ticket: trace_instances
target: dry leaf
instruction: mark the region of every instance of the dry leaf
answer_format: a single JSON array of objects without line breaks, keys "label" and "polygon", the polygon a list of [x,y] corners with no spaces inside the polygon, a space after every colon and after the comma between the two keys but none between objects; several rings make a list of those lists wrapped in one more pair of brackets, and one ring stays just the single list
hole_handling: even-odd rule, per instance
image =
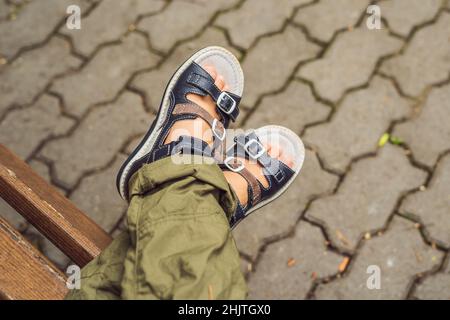
[{"label": "dry leaf", "polygon": [[288,267],[291,267],[295,265],[296,264],[296,260],[292,258],[289,258],[287,264]]},{"label": "dry leaf", "polygon": [[344,258],[340,264],[339,263],[338,271],[340,272],[344,272],[350,260],[349,257],[344,257]]},{"label": "dry leaf", "polygon": [[336,231],[336,235],[339,240],[345,245],[348,246],[350,246],[350,242],[344,235],[341,231],[337,230]]},{"label": "dry leaf", "polygon": [[311,279],[315,280],[317,277],[317,273],[316,272],[312,272],[311,275]]}]

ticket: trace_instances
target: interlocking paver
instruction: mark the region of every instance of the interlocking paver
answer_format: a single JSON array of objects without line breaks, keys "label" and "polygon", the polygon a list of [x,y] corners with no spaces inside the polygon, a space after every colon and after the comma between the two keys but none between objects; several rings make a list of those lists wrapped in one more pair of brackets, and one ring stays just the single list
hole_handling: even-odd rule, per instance
[{"label": "interlocking paver", "polygon": [[414,156],[417,160],[431,167],[435,164],[439,154],[450,149],[450,125],[449,127],[450,111],[449,105],[450,97],[450,84],[446,86],[432,90],[429,95],[420,113],[417,117],[410,121],[400,124],[395,127],[394,134],[402,139],[410,146]]},{"label": "interlocking paver", "polygon": [[128,137],[144,131],[152,120],[153,116],[145,113],[139,96],[129,92],[125,92],[113,103],[98,107],[92,111],[74,132],[70,136],[54,140],[45,145],[40,154],[54,162],[54,166],[57,177],[69,187],[73,187],[76,182],[84,173],[88,171],[102,168],[112,159],[126,141]]},{"label": "interlocking paver", "polygon": [[318,93],[322,97],[332,101],[337,101],[348,89],[364,85],[369,79],[375,68],[376,64],[381,57],[395,53],[402,46],[402,41],[390,36],[386,30],[370,30],[365,27],[361,28],[339,34],[322,59],[314,61],[302,67],[299,71],[300,76],[313,82]]},{"label": "interlocking paver", "polygon": [[10,5],[8,4],[4,1],[0,1],[0,22],[5,19],[7,19],[10,13],[11,9]]},{"label": "interlocking paver", "polygon": [[359,239],[365,232],[375,230],[383,227],[393,210],[400,195],[407,191],[420,186],[425,181],[426,173],[411,166],[402,149],[386,144],[375,157],[363,159],[353,164],[350,171],[345,177],[336,194],[314,201],[306,214],[309,217],[317,219],[326,227],[330,237],[335,245],[347,250],[353,250]]},{"label": "interlocking paver", "polygon": [[419,284],[415,292],[414,296],[420,299],[429,300],[450,300],[450,264],[447,260],[447,266],[444,271],[438,273],[430,276],[426,278],[423,282]]},{"label": "interlocking paver", "polygon": [[260,260],[254,273],[250,275],[249,286],[249,297],[255,299],[304,299],[310,288],[314,278],[321,278],[330,276],[337,273],[339,264],[343,257],[333,252],[327,250],[324,238],[319,228],[311,225],[305,222],[301,222],[296,229],[295,236],[275,243],[268,246]]},{"label": "interlocking paver", "polygon": [[196,1],[172,1],[162,13],[145,18],[138,24],[138,28],[149,35],[152,46],[158,50],[166,52],[172,48],[175,43],[193,36],[199,32],[207,25],[209,21],[217,11],[233,7],[239,0],[217,0],[213,1],[203,0]]},{"label": "interlocking paver", "polygon": [[300,29],[290,26],[288,26],[283,33],[263,38],[250,51],[247,55],[242,65],[245,75],[245,96],[242,103],[247,106],[253,107],[259,96],[265,93],[269,93],[281,88],[286,81],[293,72],[294,68],[301,62],[313,58],[319,51],[320,47],[308,41]]},{"label": "interlocking paver", "polygon": [[293,9],[297,6],[310,2],[310,0],[292,0],[270,1],[248,0],[238,9],[223,14],[218,17],[216,24],[227,29],[229,31],[232,42],[237,45],[243,48],[248,49],[253,42],[260,36],[272,32],[278,31],[282,26],[284,22],[292,13]]},{"label": "interlocking paver", "polygon": [[134,87],[145,93],[147,103],[153,110],[157,111],[165,88],[172,75],[180,65],[182,63],[195,51],[207,46],[216,45],[225,47],[239,57],[239,53],[228,46],[224,33],[214,28],[208,28],[200,37],[185,43],[177,48],[170,56],[157,70],[153,70],[139,75],[135,78],[132,84]]},{"label": "interlocking paver", "polygon": [[310,200],[317,196],[333,192],[339,178],[322,170],[315,153],[307,149],[304,166],[299,176],[285,193],[276,201],[269,204],[244,220],[235,230],[234,233],[239,250],[252,258],[256,258],[260,248],[264,243],[266,239],[285,233],[293,229],[302,212]]},{"label": "interlocking paver", "polygon": [[403,36],[408,36],[414,26],[417,26],[433,19],[437,13],[441,5],[442,1],[438,0],[429,0],[425,1],[421,0],[386,0],[388,1],[383,1],[378,4],[381,9],[381,13],[382,17],[386,18],[388,22],[390,30],[394,31],[394,32]]},{"label": "interlocking paver", "polygon": [[47,95],[42,95],[35,103],[29,107],[24,109],[17,109],[10,112],[5,118],[0,125],[0,143],[5,145],[23,159],[27,159],[43,140],[53,136],[62,134],[68,131],[75,123],[72,119],[62,116],[57,98]]},{"label": "interlocking paver", "polygon": [[378,77],[374,77],[368,88],[356,91],[345,97],[341,105],[333,116],[331,122],[307,129],[304,138],[305,142],[318,150],[327,167],[343,173],[353,158],[376,150],[378,141],[393,120],[408,116],[413,110],[410,102],[399,95],[390,81]]},{"label": "interlocking paver", "polygon": [[18,53],[21,48],[29,47],[40,43],[44,41],[64,19],[66,15],[66,8],[70,5],[78,5],[82,7],[86,7],[86,1],[78,0],[41,0],[37,1],[32,1],[21,7],[15,12],[16,18],[0,21],[0,54],[8,58],[13,56]]},{"label": "interlocking paver", "polygon": [[[315,292],[316,298],[321,299],[402,299],[406,297],[414,276],[432,269],[437,268],[442,258],[442,253],[426,245],[423,241],[418,230],[414,227],[414,223],[396,217],[392,221],[388,231],[384,234],[375,238],[365,241],[354,261],[349,267],[350,271],[347,276],[324,285],[320,285]],[[367,283],[373,284],[370,278],[374,271],[367,271],[369,266],[376,266],[380,268],[380,289],[369,289]]]},{"label": "interlocking paver", "polygon": [[[287,127],[297,133],[301,132],[307,124],[325,120],[331,111],[331,109],[322,103],[316,100],[312,93],[311,89],[305,84],[298,81],[292,81],[284,91],[278,94],[264,98],[257,110],[246,122],[246,128],[258,128],[265,125],[274,124]],[[279,111],[284,110],[283,113]]]},{"label": "interlocking paver", "polygon": [[66,111],[74,115],[80,116],[91,106],[98,103],[110,101],[116,96],[118,92],[126,83],[133,74],[139,70],[149,68],[155,65],[158,61],[159,57],[149,52],[147,46],[145,39],[142,35],[132,33],[124,39],[122,43],[102,48],[84,68],[80,71],[59,79],[52,86],[51,90],[61,95],[64,99]]},{"label": "interlocking paver", "polygon": [[100,44],[117,40],[121,37],[136,20],[139,15],[155,13],[162,8],[165,2],[161,0],[147,0],[125,1],[106,0],[101,2],[95,10],[87,17],[82,20],[82,30],[71,30],[65,27],[61,27],[61,32],[65,34],[70,35],[77,50],[88,57]]},{"label": "interlocking paver", "polygon": [[322,41],[326,42],[330,41],[334,34],[339,30],[346,28],[353,27],[357,22],[359,18],[365,11],[369,3],[367,0],[342,0],[338,1],[332,0],[323,0],[312,5],[301,9],[295,17],[294,21],[305,26],[313,37]]},{"label": "interlocking paver", "polygon": [[95,221],[105,230],[110,232],[124,213],[127,207],[127,203],[122,200],[119,195],[116,188],[115,179],[117,173],[121,165],[126,159],[124,155],[119,155],[111,166],[104,170],[84,178],[70,198],[78,207]]},{"label": "interlocking paver", "polygon": [[0,68],[0,115],[9,107],[15,105],[20,106],[31,103],[34,98],[48,85],[52,78],[69,70],[79,65],[80,61],[69,54],[70,50],[68,43],[61,39],[57,38],[53,38],[46,46],[27,52],[17,59],[11,64]]},{"label": "interlocking paver", "polygon": [[381,71],[396,78],[400,86],[405,93],[414,96],[419,96],[426,87],[433,84],[438,83],[448,78],[450,66],[450,47],[449,43],[450,31],[450,13],[443,13],[440,17],[437,22],[420,30],[415,33],[410,43],[403,54],[394,57],[384,62],[381,68]]},{"label": "interlocking paver", "polygon": [[419,216],[421,220],[424,224],[427,230],[433,238],[441,242],[450,248],[450,221],[449,217],[450,211],[450,154],[442,158],[434,172],[433,177],[427,190],[421,192],[417,192],[407,197],[401,206],[400,211],[406,213],[410,213]]}]

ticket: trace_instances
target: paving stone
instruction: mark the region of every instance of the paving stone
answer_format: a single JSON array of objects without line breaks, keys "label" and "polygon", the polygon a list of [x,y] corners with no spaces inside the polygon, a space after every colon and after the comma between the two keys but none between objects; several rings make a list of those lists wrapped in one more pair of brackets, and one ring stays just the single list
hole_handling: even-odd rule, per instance
[{"label": "paving stone", "polygon": [[295,17],[294,21],[299,23],[305,26],[313,37],[324,42],[330,41],[336,31],[351,27],[355,25],[362,14],[366,11],[369,1],[365,0],[342,0],[338,1],[332,0],[324,0],[301,9]]},{"label": "paving stone", "polygon": [[[325,120],[331,111],[331,109],[315,99],[310,88],[306,85],[297,81],[292,81],[284,91],[278,94],[264,98],[258,108],[246,122],[246,128],[258,128],[262,126],[272,124],[284,126],[292,130],[297,133],[301,132],[307,124]],[[282,112],[279,110],[285,110]]]},{"label": "paving stone", "polygon": [[425,300],[450,300],[450,263],[447,262],[447,266],[445,270],[434,275],[429,276],[420,284],[418,286],[415,292],[415,297]]},{"label": "paving stone", "polygon": [[295,236],[275,243],[268,246],[257,266],[256,272],[250,275],[249,286],[249,299],[304,299],[311,287],[314,277],[323,278],[338,273],[338,267],[343,257],[327,250],[324,238],[319,228],[302,221],[296,229]]},{"label": "paving stone", "polygon": [[61,114],[58,100],[54,97],[47,95],[42,95],[35,103],[29,107],[24,109],[17,109],[10,112],[0,125],[0,143],[4,144],[20,157],[24,159],[28,158],[44,139],[67,132],[75,123],[72,119],[62,116]]},{"label": "paving stone", "polygon": [[370,76],[373,72],[378,61],[382,57],[393,53],[400,49],[402,42],[399,40],[388,35],[387,30],[370,30],[365,27],[339,34],[322,59],[311,62],[301,68],[299,72],[300,76],[313,82],[318,94],[322,97],[332,101],[337,101],[348,89],[364,85],[368,81]]},{"label": "paving stone", "polygon": [[[45,41],[52,33],[57,26],[65,19],[67,6],[72,5],[78,5],[83,8],[86,7],[86,2],[78,0],[40,0],[38,1],[33,1],[24,6],[20,6],[17,10],[14,11],[15,18],[0,21],[0,54],[8,58],[10,58],[18,53],[20,49],[39,44]],[[49,60],[52,61],[60,61],[58,60]]]},{"label": "paving stone", "polygon": [[7,19],[12,9],[11,6],[4,1],[0,1],[0,23],[3,20]]},{"label": "paving stone", "polygon": [[415,33],[404,53],[394,57],[384,62],[381,68],[381,71],[396,78],[400,86],[405,93],[414,96],[419,96],[426,87],[433,84],[438,83],[448,78],[450,66],[450,48],[449,44],[450,30],[450,13],[443,13],[436,23],[421,29]]},{"label": "paving stone", "polygon": [[125,150],[124,150],[127,155],[131,154],[141,141],[143,136],[144,136],[146,132],[142,132],[144,133],[140,134],[131,140],[126,147]]},{"label": "paving stone", "polygon": [[13,227],[20,232],[22,232],[26,230],[28,226],[28,222],[18,213],[4,200],[0,197],[0,218],[4,219],[5,220]]},{"label": "paving stone", "polygon": [[128,137],[144,131],[149,125],[154,117],[144,112],[141,99],[138,95],[128,92],[124,92],[116,102],[95,108],[83,121],[74,133],[68,137],[54,140],[48,143],[41,151],[41,155],[53,161],[56,174],[59,180],[65,183],[68,187],[72,187],[76,182],[85,172],[102,168],[109,162],[120,149],[127,140]]},{"label": "paving stone", "polygon": [[311,42],[308,42],[304,34],[296,27],[288,26],[283,33],[261,39],[250,51],[247,55],[242,65],[244,71],[246,87],[243,102],[246,106],[252,107],[260,95],[280,89],[292,73],[297,64],[303,61],[313,58],[319,52],[319,47]]},{"label": "paving stone", "polygon": [[390,81],[378,77],[374,77],[368,88],[356,91],[345,97],[341,105],[333,116],[331,122],[307,129],[304,138],[305,143],[315,148],[324,161],[327,167],[343,173],[353,158],[376,150],[378,141],[393,120],[408,116],[413,110],[410,102],[399,95]]},{"label": "paving stone", "polygon": [[426,173],[411,166],[402,149],[391,145],[386,145],[378,153],[376,157],[367,158],[354,163],[345,177],[336,194],[318,200],[313,203],[307,212],[307,216],[317,220],[326,227],[330,237],[334,244],[346,250],[354,250],[359,238],[366,232],[382,228],[391,214],[400,195],[421,185],[425,181]]},{"label": "paving stone", "polygon": [[292,0],[270,1],[250,0],[245,2],[240,8],[228,12],[219,16],[217,20],[216,24],[228,30],[233,43],[245,49],[249,48],[256,38],[262,35],[277,31],[283,26],[284,21],[288,19],[292,13],[293,9],[297,6],[307,3],[310,0]]},{"label": "paving stone", "polygon": [[156,49],[165,52],[169,51],[177,42],[194,36],[204,28],[216,12],[233,7],[239,0],[217,0],[213,1],[203,0],[196,1],[173,1],[167,6],[163,12],[143,19],[138,25],[139,30],[145,31],[149,35],[152,46]]},{"label": "paving stone", "polygon": [[234,230],[234,234],[239,250],[248,256],[254,258],[258,255],[259,250],[266,240],[285,233],[293,229],[302,212],[310,200],[319,195],[331,193],[338,182],[338,177],[321,170],[317,157],[314,152],[307,150],[304,165],[301,172],[298,177],[284,194],[280,198],[264,207],[248,217]]},{"label": "paving stone", "polygon": [[450,209],[450,154],[442,158],[434,172],[433,177],[427,190],[412,194],[404,200],[400,209],[401,212],[413,214],[418,216],[424,224],[427,230],[433,238],[441,242],[446,246],[450,248],[450,221],[449,217]]},{"label": "paving stone", "polygon": [[[351,272],[346,276],[325,285],[319,285],[315,293],[317,299],[405,299],[414,276],[438,267],[442,258],[442,253],[426,245],[423,241],[418,230],[414,227],[414,223],[401,218],[394,218],[388,230],[384,235],[365,241],[354,261],[349,267]],[[368,267],[373,265],[380,267],[380,289],[369,289],[367,285],[369,278],[374,275],[373,271],[367,271]]]},{"label": "paving stone", "polygon": [[82,30],[71,30],[65,27],[61,27],[61,32],[72,37],[75,47],[79,52],[87,56],[91,55],[92,53],[100,44],[117,40],[128,30],[129,26],[135,22],[139,15],[150,14],[155,13],[163,7],[165,1],[159,0],[146,0],[124,1],[107,0],[100,3],[87,17],[82,20]]},{"label": "paving stone", "polygon": [[[44,89],[53,77],[79,65],[81,61],[70,55],[70,49],[68,43],[59,38],[53,38],[48,44],[41,48],[35,49],[24,54],[9,65],[6,65],[0,69],[0,94],[2,98],[0,101],[0,115],[9,107],[13,105],[22,105],[31,103],[33,99]],[[58,63],[53,62],[58,61]]]},{"label": "paving stone", "polygon": [[129,79],[136,71],[152,67],[158,62],[159,57],[149,52],[144,37],[133,32],[123,40],[123,43],[102,48],[86,66],[78,72],[57,80],[52,87],[52,91],[59,93],[64,97],[65,104],[68,112],[75,115],[80,116],[91,106],[97,103],[111,101],[123,87]]},{"label": "paving stone", "polygon": [[117,191],[115,181],[116,175],[121,165],[127,158],[122,155],[118,155],[112,165],[106,169],[82,179],[80,184],[70,197],[75,204],[105,230],[109,232],[113,230],[117,223],[123,215],[127,207],[127,203],[121,199]]},{"label": "paving stone", "polygon": [[212,28],[208,28],[200,37],[180,45],[170,56],[157,70],[153,70],[139,75],[133,81],[132,86],[145,93],[145,97],[148,105],[156,112],[159,108],[160,102],[166,86],[172,75],[183,62],[190,56],[198,50],[205,47],[213,45],[222,46],[229,50],[238,57],[241,55],[238,52],[228,46],[226,38],[222,31]]},{"label": "paving stone", "polygon": [[433,19],[433,17],[437,14],[442,2],[441,0],[430,0],[426,1],[420,0],[386,0],[388,1],[383,1],[378,4],[381,9],[381,13],[382,17],[386,18],[389,24],[389,29],[403,36],[408,36],[414,26],[417,26]]},{"label": "paving stone", "polygon": [[439,154],[450,149],[450,128],[449,124],[450,114],[449,102],[450,96],[450,84],[446,86],[432,90],[429,95],[420,113],[417,117],[410,121],[400,124],[395,127],[394,134],[399,137],[409,145],[415,158],[426,165],[431,167],[435,164]]}]

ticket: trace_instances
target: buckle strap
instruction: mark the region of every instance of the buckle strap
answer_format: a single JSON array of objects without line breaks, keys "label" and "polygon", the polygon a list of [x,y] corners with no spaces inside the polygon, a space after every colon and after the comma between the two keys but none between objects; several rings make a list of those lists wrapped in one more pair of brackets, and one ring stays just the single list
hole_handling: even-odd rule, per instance
[{"label": "buckle strap", "polygon": [[178,104],[174,107],[173,114],[175,115],[186,114],[190,114],[201,118],[209,124],[213,133],[214,137],[222,141],[225,139],[226,133],[223,123],[219,121],[203,108],[198,105],[194,103],[185,103],[183,104]]},{"label": "buckle strap", "polygon": [[232,95],[232,94],[221,90],[217,87],[211,77],[206,77],[194,72],[189,75],[187,79],[187,83],[192,85],[200,89],[210,95],[223,115],[230,117],[234,122],[239,114],[239,110],[237,101]]},{"label": "buckle strap", "polygon": [[245,135],[240,135],[235,138],[236,144],[238,146],[237,153],[246,156],[255,160],[265,169],[270,176],[274,177],[277,183],[281,183],[284,179],[285,175],[282,169],[281,162],[277,159],[270,157],[254,131],[253,131]]},{"label": "buckle strap", "polygon": [[185,136],[180,136],[178,140],[169,143],[161,146],[153,150],[149,155],[147,159],[147,163],[156,161],[167,157],[173,155],[180,153],[187,154],[204,156],[213,157],[213,152],[209,146],[205,141],[193,137]]},{"label": "buckle strap", "polygon": [[253,206],[259,202],[260,202],[262,196],[261,185],[257,179],[249,170],[245,168],[245,165],[243,161],[235,157],[227,157],[225,160],[223,165],[228,169],[242,176],[247,182],[249,187],[248,196],[250,206]]}]

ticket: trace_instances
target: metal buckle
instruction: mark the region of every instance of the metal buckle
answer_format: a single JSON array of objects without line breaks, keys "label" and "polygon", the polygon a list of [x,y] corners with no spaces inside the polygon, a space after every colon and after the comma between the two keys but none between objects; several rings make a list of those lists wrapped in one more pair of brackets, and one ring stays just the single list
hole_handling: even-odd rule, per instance
[{"label": "metal buckle", "polygon": [[[237,173],[243,170],[245,167],[244,163],[236,158],[231,156],[228,156],[224,161],[224,165],[229,169],[232,171]],[[239,162],[240,165],[236,168],[234,168],[230,165],[229,161],[235,161]]]},{"label": "metal buckle", "polygon": [[[219,96],[216,103],[219,108],[225,113],[228,115],[229,115],[235,110],[236,106],[236,102],[227,92],[223,91]],[[228,110],[223,106],[221,104],[224,100],[226,104],[228,100],[229,102],[230,100],[232,101],[232,105],[230,109]]]},{"label": "metal buckle", "polygon": [[[244,150],[246,151],[249,156],[255,160],[257,160],[260,156],[264,154],[265,150],[264,146],[258,141],[255,139],[250,139],[244,146]],[[256,155],[251,152],[250,150],[250,146],[255,143],[256,143],[258,147],[260,150]]]},{"label": "metal buckle", "polygon": [[222,136],[220,136],[218,131],[216,131],[217,126],[218,125],[216,124],[220,122],[216,119],[214,119],[212,125],[212,131],[215,137],[216,137],[221,141],[223,141],[224,140],[226,136],[226,132],[224,128],[224,130]]}]

